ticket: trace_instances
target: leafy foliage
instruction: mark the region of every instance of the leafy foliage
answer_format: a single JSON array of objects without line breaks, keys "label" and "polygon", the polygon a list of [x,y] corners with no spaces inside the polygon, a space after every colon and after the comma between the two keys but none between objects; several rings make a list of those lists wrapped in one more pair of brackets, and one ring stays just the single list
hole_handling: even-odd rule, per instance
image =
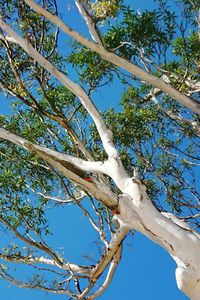
[{"label": "leafy foliage", "polygon": [[[141,178],[147,187],[148,195],[158,209],[170,211],[182,218],[186,217],[192,226],[199,228],[199,194],[196,182],[196,175],[200,157],[198,156],[199,144],[196,127],[199,117],[180,105],[168,96],[124,72],[77,42],[70,43],[71,50],[68,56],[64,55],[65,51],[58,52],[59,39],[58,30],[47,20],[33,11],[22,1],[7,1],[0,1],[0,11],[3,19],[16,28],[33,46],[41,54],[51,62],[61,71],[66,74],[71,67],[77,71],[77,80],[94,100],[101,98],[102,88],[109,89],[123,89],[119,108],[112,107],[102,112],[106,125],[114,132],[114,143],[119,151],[126,170],[132,176],[134,167],[137,167]],[[54,79],[15,43],[8,43],[6,39],[0,38],[0,86],[5,98],[10,105],[8,116],[0,115],[0,126],[30,141],[64,153],[88,159],[101,160],[107,159],[100,138],[85,109],[74,95]],[[101,1],[87,1],[93,21],[101,29],[103,43],[107,49],[139,65],[158,77],[164,76],[178,90],[191,96],[197,100],[199,95],[199,38],[197,30],[197,17],[198,1],[178,0],[177,4],[180,9],[179,14],[174,12],[166,0],[155,1],[155,9],[139,11],[133,6],[126,5],[126,1]],[[48,226],[48,210],[59,205],[65,206],[72,202],[80,207],[85,215],[89,216],[86,205],[77,200],[82,197],[81,187],[70,181],[48,163],[19,147],[5,141],[0,142],[0,161],[2,167],[0,173],[0,218],[4,228],[13,234],[18,233],[35,241],[34,247],[30,246],[20,249],[21,245],[9,245],[1,251],[10,258],[27,261],[45,248],[44,236],[52,232]],[[99,227],[106,227],[106,233],[114,231],[114,227],[111,223],[111,213],[104,207],[89,196],[92,216],[98,216]],[[44,278],[36,274],[29,282],[30,287],[47,286]],[[50,11],[57,15],[57,6],[54,0],[39,1]],[[110,186],[115,194],[120,193],[110,178],[100,178]],[[52,290],[60,290],[62,286],[57,284],[59,280],[51,283]],[[6,279],[10,278],[7,274],[7,268],[4,264],[1,276]],[[62,262],[62,257],[50,251],[49,254]]]}]

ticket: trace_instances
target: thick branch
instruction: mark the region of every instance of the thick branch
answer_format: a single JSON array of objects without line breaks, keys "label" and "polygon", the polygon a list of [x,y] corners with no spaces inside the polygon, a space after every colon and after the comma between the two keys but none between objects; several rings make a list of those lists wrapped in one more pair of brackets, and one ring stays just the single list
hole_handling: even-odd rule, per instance
[{"label": "thick branch", "polygon": [[27,140],[20,137],[0,127],[0,138],[11,141],[11,142],[21,146],[35,154],[39,157],[47,161],[61,172],[64,176],[80,185],[86,190],[108,207],[112,209],[116,209],[118,202],[114,194],[110,191],[103,190],[103,188],[98,187],[95,183],[91,183],[87,181],[83,178],[79,176],[78,170],[82,170],[82,171],[107,173],[108,167],[108,162],[93,162],[85,161],[82,159],[60,153],[31,143]]},{"label": "thick branch", "polygon": [[[116,268],[121,255],[122,246],[122,242],[126,236],[128,232],[129,231],[125,228],[119,228],[115,234],[113,235],[108,247],[95,267],[92,271],[92,274],[90,278],[90,285],[87,287],[85,289],[79,297],[78,299],[84,299],[84,297],[88,294],[95,284],[98,279],[105,270],[106,268],[109,264],[111,261],[110,269],[109,269],[106,281],[104,283],[106,288],[110,281],[110,279]],[[100,290],[96,292],[101,294],[101,287]],[[115,259],[114,257],[116,257],[116,261]],[[104,288],[102,285],[102,289]]]},{"label": "thick branch", "polygon": [[103,283],[97,291],[88,297],[88,300],[92,300],[95,299],[101,295],[109,286],[112,280],[118,265],[121,259],[122,249],[122,245],[121,245],[114,256],[112,261],[111,261],[107,275],[104,282]]},{"label": "thick branch", "polygon": [[[148,83],[160,89],[174,99],[194,112],[200,114],[200,104],[194,101],[185,95],[181,93],[174,88],[169,84],[165,83],[165,81],[160,78],[158,78],[153,75],[148,73],[136,65],[125,59],[105,49],[102,45],[94,43],[85,38],[77,32],[73,30],[69,27],[56,16],[55,16],[31,0],[25,0],[25,2],[37,12],[45,17],[58,26],[66,33],[73,38],[88,48],[97,53],[104,59],[124,69]],[[12,37],[14,36],[9,33]]]},{"label": "thick branch", "polygon": [[106,171],[107,167],[106,166],[106,162],[102,162],[88,161],[76,157],[71,155],[67,155],[63,153],[43,147],[32,143],[27,140],[9,132],[8,130],[1,128],[0,129],[0,138],[2,138],[10,141],[11,142],[17,144],[15,145],[20,145],[24,148],[28,150],[37,151],[45,154],[52,157],[57,161],[61,162],[62,163],[70,168],[70,164],[71,165],[77,168],[86,172],[95,173],[107,173]]},{"label": "thick branch", "polygon": [[119,228],[116,233],[115,232],[109,244],[109,247],[107,253],[101,258],[99,262],[96,266],[93,272],[93,274],[91,278],[91,281],[96,282],[96,281],[103,272],[110,262],[115,254],[121,246],[122,241],[123,241],[126,236],[128,232],[128,229],[124,228]]},{"label": "thick branch", "polygon": [[61,72],[59,71],[46,59],[36,50],[32,47],[30,43],[17,34],[16,32],[12,30],[10,26],[8,25],[0,18],[0,27],[4,30],[11,36],[15,39],[18,44],[32,57],[45,69],[55,77],[59,81],[79,98],[82,104],[86,109],[89,113],[93,119],[101,138],[104,148],[107,153],[109,157],[118,157],[118,153],[113,144],[112,139],[112,132],[106,128],[105,124],[99,112],[83,88],[71,80]]},{"label": "thick branch", "polygon": [[3,34],[0,34],[0,38],[1,40],[5,40],[12,43],[16,43],[15,39],[11,37],[2,35]]}]

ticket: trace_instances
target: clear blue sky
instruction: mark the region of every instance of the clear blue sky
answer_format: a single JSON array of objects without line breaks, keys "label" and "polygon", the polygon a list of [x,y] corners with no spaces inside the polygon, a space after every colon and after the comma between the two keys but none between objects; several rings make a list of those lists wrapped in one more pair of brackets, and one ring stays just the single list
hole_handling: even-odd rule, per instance
[{"label": "clear blue sky", "polygon": [[[175,280],[175,264],[171,257],[161,248],[144,237],[137,233],[134,237],[129,238],[125,241],[122,260],[111,285],[105,293],[99,298],[103,300],[109,300],[113,299],[118,300],[125,299],[152,300],[184,300],[189,299],[178,290]],[[95,248],[93,242],[96,235],[91,229],[86,218],[81,213],[77,207],[69,206],[67,210],[60,208],[55,212],[50,215],[50,221],[54,230],[55,236],[50,238],[50,242],[54,249],[61,247],[65,248],[65,257],[74,262],[84,262],[81,258],[85,253],[93,255]],[[21,289],[14,287],[0,279],[0,294],[2,300],[22,300],[33,299],[41,300],[48,299],[46,300],[66,299],[65,296],[56,295],[25,289]],[[73,1],[62,0],[58,0],[59,5],[62,5],[63,15],[67,13],[67,20],[69,25],[75,29],[83,31],[84,22],[78,18],[78,14],[74,12],[73,5]],[[142,9],[152,7],[153,1],[148,0],[144,1],[135,0],[129,2],[134,4],[134,6]],[[6,110],[4,102],[0,102],[0,111],[5,112]],[[66,9],[66,3],[72,6],[69,12]],[[102,95],[103,99],[107,99],[106,95]],[[114,93],[111,91],[109,97]],[[0,232],[0,240],[2,236]]]},{"label": "clear blue sky", "polygon": [[[137,234],[132,238],[127,238],[124,244],[123,257],[115,275],[113,282],[106,292],[99,298],[102,300],[109,300],[113,299],[117,300],[126,299],[151,300],[184,300],[188,299],[177,288],[174,275],[175,269],[175,264],[171,257],[160,247],[139,234]],[[80,258],[86,254],[93,256],[95,249],[93,242],[96,235],[94,231],[92,231],[88,221],[77,208],[71,206],[66,210],[60,207],[55,214],[52,210],[51,223],[54,228],[54,237],[50,238],[50,242],[54,249],[61,247],[65,248],[65,256],[75,262],[84,262],[84,259]],[[21,300],[34,299],[41,300],[48,299],[46,300],[66,299],[66,297],[61,295],[56,295],[25,289],[21,289],[12,286],[0,279],[0,292],[2,300]]]}]

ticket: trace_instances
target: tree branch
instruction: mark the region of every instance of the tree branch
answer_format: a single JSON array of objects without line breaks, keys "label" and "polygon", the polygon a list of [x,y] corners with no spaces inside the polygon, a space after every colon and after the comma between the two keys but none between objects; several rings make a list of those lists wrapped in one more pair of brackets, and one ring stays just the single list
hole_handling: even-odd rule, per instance
[{"label": "tree branch", "polygon": [[103,183],[101,186],[97,186],[94,181],[93,183],[87,181],[83,178],[79,176],[79,170],[86,172],[109,173],[109,162],[96,162],[86,161],[82,159],[68,155],[60,153],[56,151],[30,143],[29,141],[16,135],[11,133],[3,128],[0,128],[0,138],[4,139],[21,146],[27,150],[30,151],[48,162],[56,168],[65,176],[69,179],[80,185],[105,205],[111,209],[117,209],[118,201],[115,195],[111,191],[110,189],[103,189]]},{"label": "tree branch", "polygon": [[79,297],[78,299],[84,299],[84,298],[90,291],[93,287],[100,276],[105,270],[106,268],[109,264],[114,258],[116,255],[116,259],[115,263],[113,260],[114,266],[116,263],[116,267],[112,266],[111,264],[110,271],[110,275],[108,270],[108,275],[106,281],[104,282],[105,286],[105,288],[107,287],[106,282],[109,284],[109,279],[112,274],[115,270],[117,266],[117,262],[119,258],[119,254],[121,253],[122,242],[126,236],[128,232],[129,231],[125,228],[119,228],[113,235],[111,240],[108,246],[108,248],[105,252],[101,257],[99,261],[95,267],[92,271],[92,274],[90,278],[90,285],[87,287],[85,289]]},{"label": "tree branch", "polygon": [[48,254],[55,260],[57,264],[62,266],[63,264],[62,262],[54,252],[48,247],[40,242],[40,243],[28,238],[27,238],[23,235],[14,227],[4,219],[5,218],[0,217],[0,222],[9,228],[16,236],[17,237],[27,244],[43,251]]},{"label": "tree branch", "polygon": [[107,275],[104,282],[103,283],[97,291],[91,295],[89,295],[88,300],[92,300],[95,299],[101,295],[109,286],[113,278],[115,272],[121,259],[122,249],[122,245],[121,245],[115,254],[112,261],[111,261]]},{"label": "tree branch", "polygon": [[72,271],[77,274],[83,274],[83,275],[88,277],[91,275],[92,269],[91,267],[86,267],[78,265],[68,262],[63,262],[62,265],[57,263],[56,261],[42,256],[41,257],[25,256],[22,255],[17,253],[15,254],[6,254],[0,253],[0,259],[3,259],[9,262],[21,263],[28,264],[36,264],[41,263],[39,264],[44,264],[52,266],[55,266],[63,270],[68,271]]},{"label": "tree branch", "polygon": [[[26,3],[31,7],[38,13],[44,16],[52,22],[61,28],[63,31],[86,47],[97,53],[104,59],[124,69],[134,75],[138,77],[148,83],[160,89],[174,99],[194,112],[200,114],[200,104],[183,94],[178,91],[169,84],[165,83],[161,78],[158,78],[153,75],[148,73],[136,65],[125,59],[105,49],[102,45],[94,43],[85,38],[77,32],[73,30],[64,23],[61,19],[54,15],[49,12],[31,0],[25,0]],[[13,35],[9,33],[12,37],[16,38]]]},{"label": "tree branch", "polygon": [[7,281],[18,287],[22,288],[26,288],[42,290],[42,291],[54,293],[56,294],[60,294],[69,295],[73,297],[76,296],[68,289],[64,289],[59,288],[59,289],[47,287],[38,283],[32,283],[34,284],[27,283],[17,280],[2,268],[0,271],[0,278],[2,278]]},{"label": "tree branch", "polygon": [[107,173],[107,164],[106,162],[102,162],[88,161],[82,159],[74,156],[65,154],[57,151],[34,144],[25,139],[18,136],[9,132],[9,131],[3,128],[0,128],[0,138],[2,138],[10,141],[11,142],[21,146],[27,150],[32,150],[32,152],[37,151],[35,152],[40,152],[52,157],[57,161],[62,162],[65,166],[65,162],[66,162],[66,166],[67,168],[67,163],[69,163],[68,167],[70,168],[70,164],[71,164],[81,170],[86,172],[95,173]]},{"label": "tree branch", "polygon": [[103,45],[102,39],[99,31],[93,19],[90,15],[87,9],[86,8],[86,4],[84,2],[86,1],[75,0],[76,5],[81,15],[85,21],[87,25],[91,36],[94,42],[98,44]]},{"label": "tree branch", "polygon": [[197,136],[200,136],[200,127],[198,124],[198,122],[191,120],[185,118],[179,115],[174,114],[173,112],[166,109],[160,104],[156,98],[156,95],[160,93],[161,92],[157,89],[153,89],[151,93],[146,96],[145,99],[151,99],[156,105],[159,109],[161,111],[165,114],[170,118],[174,120],[183,124],[186,124],[190,126],[195,132]]},{"label": "tree branch", "polygon": [[9,36],[8,36],[1,34],[0,33],[0,38],[1,40],[5,40],[12,43],[17,43],[15,39]]},{"label": "tree branch", "polygon": [[79,98],[82,104],[86,109],[91,116],[96,126],[101,138],[104,148],[107,153],[109,157],[114,157],[119,159],[118,153],[113,144],[112,139],[112,132],[106,128],[105,124],[99,112],[83,88],[71,80],[61,72],[59,71],[46,59],[37,51],[32,47],[30,43],[17,34],[16,32],[12,30],[10,26],[8,25],[0,17],[0,27],[4,30],[11,36],[15,39],[18,44],[32,57],[45,69],[55,77],[59,81]]}]

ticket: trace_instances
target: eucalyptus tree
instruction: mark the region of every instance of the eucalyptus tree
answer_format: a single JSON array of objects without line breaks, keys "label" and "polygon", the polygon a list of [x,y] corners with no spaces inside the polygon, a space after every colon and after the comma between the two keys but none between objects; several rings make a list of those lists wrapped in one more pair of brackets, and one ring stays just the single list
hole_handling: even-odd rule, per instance
[{"label": "eucalyptus tree", "polygon": [[[200,289],[200,273],[199,252],[200,248],[199,225],[199,195],[197,187],[197,169],[199,165],[198,144],[200,129],[198,124],[200,108],[198,97],[200,89],[199,72],[200,21],[198,1],[177,0],[176,7],[170,7],[165,0],[152,1],[153,9],[140,11],[123,0],[105,1],[75,0],[70,10],[77,9],[89,32],[80,33],[70,27],[62,16],[63,8],[67,9],[68,1],[61,5],[60,1],[52,0],[35,1],[29,0],[0,0],[1,17],[0,22],[0,42],[1,46],[0,63],[0,84],[3,101],[11,105],[6,114],[0,114],[0,155],[1,159],[0,190],[1,195],[0,210],[1,230],[9,242],[0,251],[1,264],[0,277],[20,287],[27,287],[65,295],[77,299],[94,299],[101,295],[110,284],[121,258],[123,241],[130,232],[138,231],[165,249],[174,259],[177,265],[176,274],[177,285],[191,300],[199,299]],[[73,203],[81,209],[99,235],[100,257],[95,265],[80,265],[70,261],[47,243],[50,230],[48,224],[48,211],[60,205],[67,211],[68,205]],[[27,264],[33,267],[33,276],[30,280],[19,279],[12,266],[18,264]],[[107,93],[110,88],[113,106],[103,110],[103,103],[96,103],[101,91]],[[120,103],[116,105],[121,90]]]}]

